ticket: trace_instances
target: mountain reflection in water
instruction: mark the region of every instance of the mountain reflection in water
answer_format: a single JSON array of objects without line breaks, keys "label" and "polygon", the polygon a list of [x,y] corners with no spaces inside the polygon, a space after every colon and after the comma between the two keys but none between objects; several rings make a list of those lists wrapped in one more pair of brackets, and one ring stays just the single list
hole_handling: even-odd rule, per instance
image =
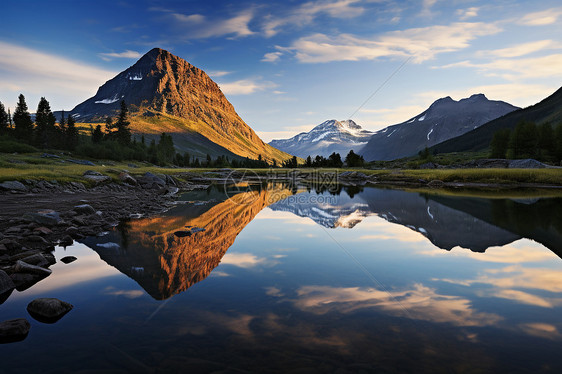
[{"label": "mountain reflection in water", "polygon": [[[117,232],[113,232],[102,239],[107,243],[118,243],[119,247],[110,245],[104,246],[97,238],[89,238],[84,242],[96,251],[105,262],[137,281],[154,299],[162,300],[184,291],[196,283],[206,278],[220,262],[229,247],[233,244],[236,237],[244,228],[265,207],[294,193],[280,185],[273,185],[268,188],[239,193],[228,198],[223,191],[214,191],[210,194],[201,194],[207,201],[191,202],[177,207],[158,217],[134,220],[122,224]],[[193,227],[205,229],[181,238],[173,234],[177,231],[186,230]]]},{"label": "mountain reflection in water", "polygon": [[[506,245],[524,237],[540,242],[558,255],[562,256],[562,199],[558,198],[528,200],[463,197],[374,188],[340,187],[331,193],[308,191],[302,188],[289,188],[280,184],[271,184],[266,187],[227,196],[222,189],[190,193],[183,198],[196,198],[158,217],[130,221],[102,239],[90,238],[84,241],[107,263],[133,279],[155,299],[162,300],[184,291],[196,283],[205,279],[219,263],[240,232],[266,207],[276,211],[286,211],[302,217],[306,217],[327,228],[353,228],[368,216],[376,215],[390,222],[407,227],[425,237],[437,247],[448,250],[458,246],[482,253],[489,247]],[[206,229],[190,236],[178,237],[173,233],[191,227]],[[118,243],[119,247],[101,243]]]}]

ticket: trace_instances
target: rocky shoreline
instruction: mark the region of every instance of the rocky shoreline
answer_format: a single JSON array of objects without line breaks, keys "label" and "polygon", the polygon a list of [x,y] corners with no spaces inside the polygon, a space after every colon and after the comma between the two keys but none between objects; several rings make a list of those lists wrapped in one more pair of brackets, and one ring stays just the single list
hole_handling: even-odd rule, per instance
[{"label": "rocky shoreline", "polygon": [[[51,274],[49,267],[56,262],[52,253],[56,245],[67,246],[72,245],[75,240],[97,235],[115,228],[122,220],[161,213],[171,207],[178,191],[208,187],[180,181],[168,175],[156,175],[148,173],[139,178],[135,178],[127,174],[120,176],[122,183],[108,182],[88,188],[83,184],[75,182],[64,183],[41,181],[9,182],[2,185],[16,188],[0,191],[2,206],[0,213],[0,304],[4,302],[14,290],[23,291]],[[86,172],[85,177],[93,174]]]}]

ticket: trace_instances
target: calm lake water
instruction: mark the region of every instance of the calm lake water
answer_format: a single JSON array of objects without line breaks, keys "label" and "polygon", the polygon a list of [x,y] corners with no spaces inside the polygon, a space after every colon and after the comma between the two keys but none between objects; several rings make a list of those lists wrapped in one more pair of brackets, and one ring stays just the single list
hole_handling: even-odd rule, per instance
[{"label": "calm lake water", "polygon": [[[24,292],[14,292],[0,308],[0,320],[25,317],[33,324],[28,337],[22,342],[0,345],[0,373],[87,372],[285,373],[462,372],[562,372],[562,198],[540,198],[484,196],[472,197],[370,188],[341,188],[331,193],[272,185],[259,191],[231,190],[228,196],[220,189],[183,194],[178,205],[163,216],[131,221],[104,236],[55,250],[56,259],[72,254],[79,260],[66,265],[58,261],[52,275]],[[26,313],[26,305],[36,297],[56,297],[73,304],[75,308],[54,325],[37,322]],[[173,232],[194,228],[192,236],[177,237]]]}]

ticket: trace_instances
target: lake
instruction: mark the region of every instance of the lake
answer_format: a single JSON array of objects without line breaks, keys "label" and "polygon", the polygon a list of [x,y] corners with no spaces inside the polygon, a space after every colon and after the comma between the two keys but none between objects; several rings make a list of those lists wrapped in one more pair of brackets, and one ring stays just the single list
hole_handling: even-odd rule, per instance
[{"label": "lake", "polygon": [[[0,346],[0,373],[75,372],[303,373],[442,372],[562,372],[562,198],[511,192],[507,195],[461,192],[409,191],[368,187],[338,187],[331,190],[273,184],[258,186],[241,184],[225,191],[220,187],[183,194],[174,208],[161,216],[124,222],[113,231],[66,248],[56,247],[55,258],[74,255],[78,260],[67,265],[57,260],[52,275],[23,292],[15,292],[0,307],[0,320],[25,317],[33,324],[26,340]],[[38,297],[55,297],[75,305],[73,310],[53,325],[37,322],[25,312],[28,303]]]}]

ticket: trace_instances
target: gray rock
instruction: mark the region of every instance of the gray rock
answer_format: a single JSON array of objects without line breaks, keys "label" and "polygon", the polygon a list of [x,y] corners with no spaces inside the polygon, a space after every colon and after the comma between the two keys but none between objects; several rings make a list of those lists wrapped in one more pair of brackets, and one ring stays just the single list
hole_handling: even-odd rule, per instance
[{"label": "gray rock", "polygon": [[52,210],[45,210],[35,213],[28,213],[24,215],[24,217],[39,224],[47,226],[53,226],[59,223],[61,219],[59,215],[56,211]]},{"label": "gray rock", "polygon": [[367,180],[367,175],[363,173],[354,171],[345,171],[347,172],[342,172],[339,176],[340,179],[345,180]]},{"label": "gray rock", "polygon": [[25,192],[27,191],[27,187],[23,184],[21,182],[15,181],[8,181],[0,183],[0,190],[15,191]]},{"label": "gray rock", "polygon": [[15,289],[15,285],[13,281],[5,271],[1,270],[0,271],[0,295],[5,293],[10,292],[14,289]]},{"label": "gray rock", "polygon": [[45,158],[55,158],[60,159],[60,156],[52,154],[47,153],[43,153],[40,157]]},{"label": "gray rock", "polygon": [[83,176],[91,175],[92,176],[102,176],[104,175],[99,172],[91,170],[88,170],[83,173]]},{"label": "gray rock", "polygon": [[137,180],[127,173],[123,172],[119,174],[119,179],[124,183],[131,185],[136,185],[138,184]]},{"label": "gray rock", "polygon": [[73,305],[55,298],[38,298],[29,303],[27,307],[27,310],[32,317],[41,322],[48,323],[53,323],[57,321],[64,316],[68,312],[73,309]]},{"label": "gray rock", "polygon": [[533,169],[540,168],[544,168],[548,167],[548,165],[533,159],[522,159],[518,160],[509,160],[509,168],[523,168],[527,169],[528,168]]},{"label": "gray rock", "polygon": [[14,272],[19,273],[35,274],[38,275],[43,276],[47,276],[51,274],[52,272],[51,270],[46,268],[42,268],[42,267],[29,264],[20,260],[18,260],[15,265],[14,268]]},{"label": "gray rock", "polygon": [[0,322],[0,343],[10,343],[24,340],[27,336],[31,326],[27,320],[23,318],[8,320]]},{"label": "gray rock", "polygon": [[99,175],[84,175],[83,178],[84,178],[95,183],[96,184],[100,184],[102,183],[111,181],[111,177],[102,175],[98,176]]},{"label": "gray rock", "polygon": [[74,241],[73,242],[73,238],[69,235],[65,235],[59,242],[59,245],[64,246],[64,247],[72,245]]},{"label": "gray rock", "polygon": [[440,180],[430,180],[432,181],[428,182],[428,186],[432,188],[440,188],[444,186],[444,182]]},{"label": "gray rock", "polygon": [[148,189],[158,189],[162,188],[166,186],[166,181],[161,178],[149,172],[148,171],[145,175],[138,179],[138,182],[143,188]]},{"label": "gray rock", "polygon": [[139,166],[133,163],[130,163],[129,162],[128,167],[133,168],[138,168]]},{"label": "gray rock", "polygon": [[26,257],[22,258],[21,261],[26,263],[30,265],[36,265],[34,266],[44,267],[49,265],[49,263],[45,257],[40,253],[39,253]]},{"label": "gray rock", "polygon": [[91,205],[87,204],[84,204],[75,206],[74,207],[73,209],[76,213],[81,214],[89,215],[97,213],[96,212],[96,211]]},{"label": "gray rock", "polygon": [[74,256],[66,256],[62,258],[61,257],[61,262],[68,264],[77,260],[78,259]]},{"label": "gray rock", "polygon": [[9,276],[14,282],[17,291],[22,292],[31,287],[46,277],[41,275],[36,274],[22,273],[14,273]]},{"label": "gray rock", "polygon": [[87,160],[79,160],[73,159],[69,159],[66,161],[73,163],[74,163],[83,165],[94,166],[96,165],[92,162]]},{"label": "gray rock", "polygon": [[420,165],[419,164],[419,169],[434,169],[438,168],[438,165],[432,162],[427,162]]}]

